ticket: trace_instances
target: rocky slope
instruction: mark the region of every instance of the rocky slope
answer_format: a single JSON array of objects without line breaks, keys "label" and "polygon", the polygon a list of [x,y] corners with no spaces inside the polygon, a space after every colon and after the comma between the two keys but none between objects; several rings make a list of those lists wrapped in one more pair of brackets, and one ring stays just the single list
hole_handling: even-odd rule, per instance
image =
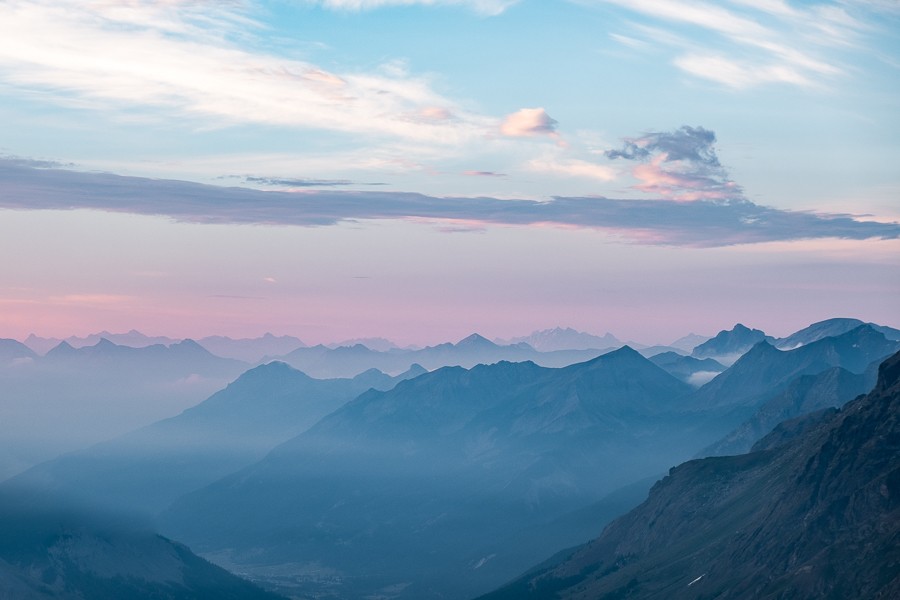
[{"label": "rocky slope", "polygon": [[647,502],[612,523],[599,538],[552,564],[542,566],[497,592],[483,596],[483,600],[552,598],[581,599],[621,598],[664,599],[735,598],[847,599],[851,598],[886,599],[900,597],[900,352],[882,363],[874,391],[847,404],[843,409],[814,413],[805,427],[802,421],[793,423],[794,436],[778,430],[749,454],[691,461],[675,468],[653,488]]}]

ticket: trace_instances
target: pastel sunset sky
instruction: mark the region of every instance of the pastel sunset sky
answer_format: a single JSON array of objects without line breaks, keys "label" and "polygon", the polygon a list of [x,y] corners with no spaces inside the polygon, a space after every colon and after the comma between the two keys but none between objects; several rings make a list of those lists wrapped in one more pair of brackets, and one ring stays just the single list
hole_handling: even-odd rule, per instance
[{"label": "pastel sunset sky", "polygon": [[668,342],[691,331],[710,335],[739,321],[781,336],[823,318],[845,316],[900,327],[900,4],[890,0],[783,1],[577,0],[3,0],[0,11],[0,337],[83,335],[105,329],[182,337],[293,334],[310,343],[374,336],[417,345],[457,340],[475,331],[489,337],[509,337],[559,325],[648,342]]}]

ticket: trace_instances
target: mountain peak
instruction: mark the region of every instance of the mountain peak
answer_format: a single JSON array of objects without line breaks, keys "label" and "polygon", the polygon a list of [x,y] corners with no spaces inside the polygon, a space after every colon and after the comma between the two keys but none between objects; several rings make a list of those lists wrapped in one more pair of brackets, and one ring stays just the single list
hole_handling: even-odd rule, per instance
[{"label": "mountain peak", "polygon": [[640,353],[627,344],[625,344],[619,348],[608,353],[602,356],[611,357],[639,357],[642,359],[646,360]]},{"label": "mountain peak", "polygon": [[477,333],[474,333],[459,341],[456,345],[456,347],[463,347],[474,348],[478,347],[485,348],[493,348],[497,346],[494,343]]},{"label": "mountain peak", "polygon": [[418,363],[412,363],[403,375],[407,375],[409,378],[413,378],[423,374],[428,373],[428,370]]},{"label": "mountain peak", "polygon": [[691,355],[697,358],[702,358],[742,354],[761,341],[773,339],[760,330],[751,329],[738,322],[731,330],[720,331],[715,337],[695,347]]},{"label": "mountain peak", "polygon": [[47,354],[48,357],[57,356],[63,356],[70,355],[76,352],[75,348],[67,341],[64,340],[59,342],[60,343],[50,350]]},{"label": "mountain peak", "polygon": [[119,346],[111,341],[106,337],[101,337],[96,344],[92,347],[96,349],[100,349],[109,350]]},{"label": "mountain peak", "polygon": [[184,351],[201,352],[204,354],[208,354],[208,351],[202,346],[198,343],[192,339],[187,338],[170,346],[171,349],[176,349]]}]

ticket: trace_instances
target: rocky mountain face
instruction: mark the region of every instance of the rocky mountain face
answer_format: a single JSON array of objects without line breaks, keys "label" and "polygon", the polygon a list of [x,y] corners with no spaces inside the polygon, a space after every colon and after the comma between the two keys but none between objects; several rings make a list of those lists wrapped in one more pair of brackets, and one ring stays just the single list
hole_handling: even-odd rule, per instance
[{"label": "rocky mountain face", "polygon": [[542,566],[482,600],[554,598],[581,599],[614,598],[669,599],[729,598],[790,598],[799,600],[861,598],[886,599],[900,596],[900,440],[900,352],[882,363],[874,391],[847,404],[843,409],[822,411],[795,421],[761,441],[750,454],[694,460],[678,466],[653,488],[646,502],[608,526],[599,538],[552,562]]}]

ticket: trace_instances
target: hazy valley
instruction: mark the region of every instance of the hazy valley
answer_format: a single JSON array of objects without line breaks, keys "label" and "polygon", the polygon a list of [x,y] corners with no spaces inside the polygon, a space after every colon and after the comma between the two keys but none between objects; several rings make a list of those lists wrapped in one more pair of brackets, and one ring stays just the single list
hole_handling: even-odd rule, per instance
[{"label": "hazy valley", "polygon": [[[878,366],[900,350],[900,331],[851,319],[831,319],[778,339],[740,325],[709,338],[693,337],[696,347],[624,345],[614,338],[558,329],[535,333],[527,340],[494,343],[478,335],[435,347],[370,349],[363,344],[285,348],[275,336],[215,343],[229,358],[217,356],[198,342],[144,338],[134,331],[117,339],[61,341],[43,355],[21,343],[4,339],[2,377],[19,385],[5,388],[4,408],[24,402],[30,385],[41,402],[55,402],[62,418],[77,427],[76,413],[115,406],[105,426],[152,396],[173,415],[118,433],[11,474],[0,486],[8,523],[27,523],[4,548],[7,593],[15,597],[76,597],[78,588],[114,590],[132,584],[148,595],[160,584],[174,597],[203,597],[202,585],[223,586],[237,599],[263,593],[196,561],[184,546],[273,593],[295,598],[472,598],[499,588],[491,597],[594,597],[627,591],[637,597],[699,597],[713,588],[747,598],[750,573],[720,559],[688,589],[654,548],[664,548],[698,517],[709,522],[685,542],[700,557],[730,542],[718,520],[741,521],[771,511],[728,477],[757,477],[751,487],[794,494],[788,471],[822,453],[820,439],[837,433],[846,416],[840,407],[875,388],[867,403],[896,401],[895,365]],[[230,378],[230,383],[178,413],[165,396],[165,383],[191,377]],[[6,456],[24,456],[22,437],[53,448],[54,425],[36,422],[31,430],[4,419],[22,435],[2,438]],[[841,594],[830,558],[805,568],[804,593]],[[866,460],[807,475],[807,485],[847,487],[827,479],[833,472],[856,478],[856,470],[889,468]],[[885,518],[897,493],[886,471],[886,506],[864,505],[852,514],[860,523]],[[809,545],[842,557],[851,544],[827,527]],[[517,580],[518,576],[562,550],[587,542],[604,532],[601,538]],[[783,543],[761,529],[752,538],[770,554]],[[603,531],[606,524],[644,501],[652,485],[649,500],[635,511],[657,510],[659,518],[630,513]],[[300,363],[317,373],[346,373],[348,377],[315,378],[297,367]],[[158,569],[116,565],[118,554]],[[881,593],[897,581],[879,576],[871,588]],[[651,535],[638,527],[656,519],[668,519]],[[885,417],[879,426],[896,434],[896,419]],[[895,560],[890,553],[869,556],[868,561]],[[87,392],[103,400],[98,404],[84,401]]]}]

